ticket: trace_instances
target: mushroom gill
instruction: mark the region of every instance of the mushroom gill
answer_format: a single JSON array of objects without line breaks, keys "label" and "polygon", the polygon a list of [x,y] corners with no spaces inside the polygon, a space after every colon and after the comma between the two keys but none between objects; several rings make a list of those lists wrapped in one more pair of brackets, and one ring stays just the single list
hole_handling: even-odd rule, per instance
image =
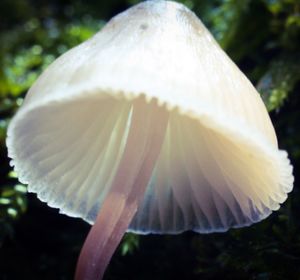
[{"label": "mushroom gill", "polygon": [[76,279],[95,279],[102,276],[112,254],[126,230],[138,233],[177,233],[188,230],[204,233],[227,230],[232,227],[246,226],[261,220],[280,207],[293,187],[292,167],[285,151],[279,150],[274,129],[259,94],[248,80],[220,48],[209,32],[195,15],[181,4],[167,1],[148,1],[137,5],[113,18],[103,29],[92,38],[61,56],[43,73],[29,91],[24,103],[9,126],[7,144],[10,157],[21,182],[28,184],[29,191],[36,192],[39,198],[69,216],[80,217],[94,225],[83,248],[78,265]]}]

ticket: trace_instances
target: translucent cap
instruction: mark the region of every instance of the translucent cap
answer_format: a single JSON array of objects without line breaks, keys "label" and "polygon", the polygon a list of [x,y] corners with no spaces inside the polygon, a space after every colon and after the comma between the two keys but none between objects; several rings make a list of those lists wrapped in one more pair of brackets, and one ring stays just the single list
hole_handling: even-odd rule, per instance
[{"label": "translucent cap", "polygon": [[37,193],[39,198],[68,215],[82,218],[93,223],[109,189],[125,145],[131,119],[132,101],[141,96],[149,103],[154,100],[169,112],[169,120],[163,145],[144,198],[128,230],[140,233],[175,233],[187,230],[202,232],[224,231],[231,227],[240,227],[263,219],[284,202],[293,186],[292,168],[286,152],[278,149],[275,132],[261,98],[251,83],[223,51],[196,15],[181,4],[167,1],[148,1],[137,5],[111,19],[95,36],[64,54],[52,63],[30,89],[22,106],[9,126],[7,144],[10,157],[21,182],[28,184],[29,191]]}]

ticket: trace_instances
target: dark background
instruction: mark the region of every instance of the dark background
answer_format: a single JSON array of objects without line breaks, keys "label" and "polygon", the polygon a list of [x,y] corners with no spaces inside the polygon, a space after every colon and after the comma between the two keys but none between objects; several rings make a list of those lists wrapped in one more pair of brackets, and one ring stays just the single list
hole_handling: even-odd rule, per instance
[{"label": "dark background", "polygon": [[[113,258],[104,279],[140,280],[155,279],[159,280],[178,279],[190,280],[197,279],[300,279],[300,199],[298,178],[300,153],[300,42],[300,0],[207,0],[195,1],[180,1],[195,11],[211,31],[225,50],[257,87],[269,111],[278,135],[280,148],[287,150],[294,166],[295,188],[281,209],[262,222],[247,228],[231,230],[225,233],[202,235],[189,232],[175,236],[139,236],[127,234]],[[26,193],[26,186],[20,185],[9,164],[5,142],[6,129],[10,119],[20,105],[27,90],[43,69],[58,56],[70,48],[85,40],[101,28],[108,19],[138,1],[132,0],[89,1],[19,0],[0,0],[0,208],[0,280],[25,279],[72,279],[78,255],[90,226],[80,220],[61,215],[38,200],[34,195]]]}]

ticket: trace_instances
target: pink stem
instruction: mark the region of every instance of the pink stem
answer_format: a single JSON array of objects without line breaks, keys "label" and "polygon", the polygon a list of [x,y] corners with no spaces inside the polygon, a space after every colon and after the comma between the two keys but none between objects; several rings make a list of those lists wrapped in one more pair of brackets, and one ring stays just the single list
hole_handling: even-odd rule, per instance
[{"label": "pink stem", "polygon": [[130,128],[127,141],[122,158],[120,162],[109,192],[101,208],[94,225],[90,231],[81,251],[76,270],[75,280],[98,280],[102,279],[105,270],[113,254],[116,249],[136,212],[140,201],[142,200],[159,154],[163,142],[168,121],[168,114],[164,108],[160,107],[153,101],[148,104],[141,98],[134,101]]}]

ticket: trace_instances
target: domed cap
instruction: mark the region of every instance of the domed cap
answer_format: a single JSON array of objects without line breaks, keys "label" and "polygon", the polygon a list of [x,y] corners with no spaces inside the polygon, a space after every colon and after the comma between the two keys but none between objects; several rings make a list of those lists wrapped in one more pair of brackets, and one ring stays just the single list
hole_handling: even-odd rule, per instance
[{"label": "domed cap", "polygon": [[[131,121],[132,103],[143,96],[148,106],[162,106],[168,111],[169,117],[163,144],[143,200],[128,230],[141,233],[172,233],[190,230],[201,232],[223,231],[229,228],[247,225],[260,220],[279,208],[279,204],[284,202],[293,185],[292,167],[285,152],[278,149],[276,137],[272,124],[262,101],[254,87],[222,50],[200,20],[189,10],[176,2],[148,1],[135,6],[111,19],[104,28],[90,39],[59,57],[38,79],[28,93],[23,105],[9,126],[7,144],[10,156],[21,181],[29,185],[29,191],[36,192],[39,198],[67,215],[79,217],[93,223],[110,188],[125,147]],[[145,131],[150,128],[145,123]]]}]

